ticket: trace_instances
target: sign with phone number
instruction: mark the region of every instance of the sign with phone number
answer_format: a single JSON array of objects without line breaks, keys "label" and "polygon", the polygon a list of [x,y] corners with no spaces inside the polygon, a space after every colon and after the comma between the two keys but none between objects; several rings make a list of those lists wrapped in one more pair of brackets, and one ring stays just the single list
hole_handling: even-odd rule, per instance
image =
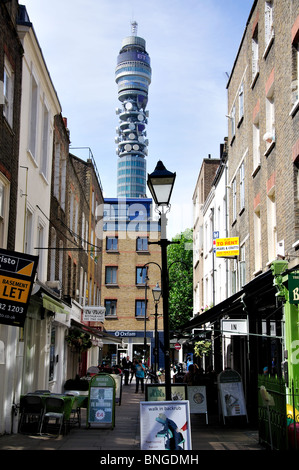
[{"label": "sign with phone number", "polygon": [[38,260],[37,256],[0,249],[0,324],[6,324],[14,326],[23,327],[25,320],[37,266]]}]

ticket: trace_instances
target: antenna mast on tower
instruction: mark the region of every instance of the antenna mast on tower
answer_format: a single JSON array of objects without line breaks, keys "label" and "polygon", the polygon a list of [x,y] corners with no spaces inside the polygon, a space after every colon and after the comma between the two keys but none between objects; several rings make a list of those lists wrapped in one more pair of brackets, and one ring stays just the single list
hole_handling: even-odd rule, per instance
[{"label": "antenna mast on tower", "polygon": [[138,24],[136,21],[132,21],[131,23],[131,27],[132,35],[137,36],[137,32]]}]

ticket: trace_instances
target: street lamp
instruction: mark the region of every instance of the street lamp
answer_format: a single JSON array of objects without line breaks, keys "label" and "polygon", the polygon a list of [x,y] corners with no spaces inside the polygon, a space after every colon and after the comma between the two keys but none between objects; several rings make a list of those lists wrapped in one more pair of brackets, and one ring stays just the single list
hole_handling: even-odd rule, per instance
[{"label": "street lamp", "polygon": [[154,370],[155,375],[157,371],[158,359],[158,350],[159,352],[158,345],[158,303],[159,303],[162,291],[161,290],[158,283],[157,283],[156,287],[152,288],[152,292],[155,304],[155,346],[154,355],[155,357]]},{"label": "street lamp", "polygon": [[171,387],[170,364],[170,352],[169,329],[169,288],[167,262],[167,246],[174,242],[169,242],[166,238],[166,214],[163,209],[166,205],[169,211],[170,205],[169,203],[173,188],[176,176],[176,173],[172,173],[166,169],[162,162],[158,160],[155,171],[148,175],[147,185],[157,206],[162,206],[162,212],[159,212],[160,216],[161,230],[161,239],[157,242],[152,242],[160,245],[161,249],[162,267],[161,271],[163,300],[163,317],[164,339],[165,377],[165,384],[166,400],[171,400]]}]

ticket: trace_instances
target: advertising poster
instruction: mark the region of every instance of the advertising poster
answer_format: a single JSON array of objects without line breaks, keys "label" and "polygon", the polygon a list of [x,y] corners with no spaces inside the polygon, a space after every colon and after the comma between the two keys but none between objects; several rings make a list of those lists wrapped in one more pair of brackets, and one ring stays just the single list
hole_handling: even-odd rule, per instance
[{"label": "advertising poster", "polygon": [[5,324],[19,327],[23,327],[25,322],[27,310],[33,285],[39,257],[23,253],[12,252],[2,249],[0,251],[0,324]]},{"label": "advertising poster", "polygon": [[227,370],[219,374],[218,379],[218,387],[220,399],[223,418],[227,417],[247,415],[243,387],[240,375],[235,371],[231,370]]},{"label": "advertising poster", "polygon": [[207,413],[206,387],[204,386],[188,386],[187,388],[187,392],[188,398],[190,405],[190,413],[199,413],[197,414],[203,413]]},{"label": "advertising poster", "polygon": [[[145,397],[146,401],[165,401],[166,397],[165,384],[146,384]],[[171,399],[177,401],[186,400],[187,398],[187,390],[186,392],[187,386],[184,384],[171,384]]]},{"label": "advertising poster", "polygon": [[164,451],[174,451],[191,450],[192,446],[190,421],[189,400],[184,401],[144,402],[140,402],[140,440],[141,450],[155,451],[159,450]]}]

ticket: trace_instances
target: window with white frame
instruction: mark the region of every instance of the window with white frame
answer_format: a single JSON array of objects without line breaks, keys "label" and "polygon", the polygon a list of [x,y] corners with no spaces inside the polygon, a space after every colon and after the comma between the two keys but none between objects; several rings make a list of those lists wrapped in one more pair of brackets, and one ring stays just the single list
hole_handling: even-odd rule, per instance
[{"label": "window with white frame", "polygon": [[242,211],[245,207],[245,172],[244,161],[243,161],[240,166],[239,174],[240,180],[240,211]]},{"label": "window with white frame", "polygon": [[268,260],[271,261],[276,258],[277,246],[277,235],[276,212],[276,207],[275,190],[273,187],[267,195],[267,221],[268,243]]},{"label": "window with white frame", "polygon": [[260,208],[259,206],[255,209],[254,214],[254,244],[255,266],[255,272],[261,271],[260,270],[262,266],[262,253],[261,244],[262,240],[261,233],[261,217]]},{"label": "window with white frame", "polygon": [[43,221],[39,218],[37,229],[37,253],[39,257],[38,267],[37,270],[38,274],[38,278],[43,281],[44,256],[45,256],[43,248],[45,245],[45,229]]},{"label": "window with white frame", "polygon": [[232,182],[232,213],[233,221],[235,221],[237,217],[237,189],[236,178],[234,178],[234,180]]},{"label": "window with white frame", "polygon": [[117,300],[115,299],[107,300],[106,299],[104,304],[105,306],[105,316],[116,316],[117,308]]},{"label": "window with white frame", "polygon": [[274,82],[268,91],[266,97],[266,132],[263,138],[266,143],[266,145],[267,151],[275,142],[275,115],[274,94]]},{"label": "window with white frame", "polygon": [[4,81],[3,90],[4,98],[3,113],[8,123],[12,128],[13,122],[13,114],[14,92],[14,75],[13,68],[5,55],[4,60]]},{"label": "window with white frame", "polygon": [[62,159],[61,168],[61,196],[60,201],[61,207],[64,211],[65,210],[65,206],[66,188],[66,159],[64,158]]},{"label": "window with white frame", "polygon": [[30,105],[29,128],[29,136],[28,149],[32,157],[36,160],[37,158],[36,154],[37,136],[37,130],[38,108],[38,85],[36,80],[33,74],[31,76],[31,84]]},{"label": "window with white frame", "polygon": [[258,113],[253,123],[253,171],[255,171],[260,165],[260,128],[259,117],[259,113]]},{"label": "window with white frame", "polygon": [[259,72],[259,51],[258,32],[258,26],[257,24],[252,37],[252,83],[256,78]]},{"label": "window with white frame", "polygon": [[64,256],[63,255],[64,251],[63,249],[64,247],[63,242],[61,239],[59,242],[59,280],[61,283],[62,285],[63,277],[63,260]]},{"label": "window with white frame", "polygon": [[25,221],[25,233],[24,248],[24,252],[30,254],[32,253],[32,245],[33,225],[33,213],[29,207],[27,206],[26,210]]},{"label": "window with white frame", "polygon": [[269,1],[265,1],[265,40],[266,48],[274,37],[273,18],[273,1],[271,0]]},{"label": "window with white frame", "polygon": [[51,231],[51,241],[50,260],[50,280],[53,281],[55,280],[55,276],[56,260],[56,231],[52,226]]},{"label": "window with white frame", "polygon": [[244,115],[244,84],[243,81],[239,89],[239,120],[240,122]]},{"label": "window with white frame", "polygon": [[0,173],[0,248],[6,248],[7,240],[8,227],[9,213],[9,199],[10,185],[8,181],[5,176]]},{"label": "window with white frame", "polygon": [[293,40],[292,47],[292,80],[291,84],[292,98],[292,103],[294,107],[293,109],[296,111],[299,103],[299,29],[295,35],[295,39]]},{"label": "window with white frame", "polygon": [[231,294],[235,294],[237,291],[237,261],[234,259],[232,263],[231,278]]},{"label": "window with white frame", "polygon": [[47,103],[43,103],[43,121],[42,134],[41,161],[41,172],[46,179],[48,178],[49,156],[49,147],[50,119],[50,115],[49,110],[46,104]]},{"label": "window with white frame", "polygon": [[231,137],[232,139],[235,135],[236,123],[235,124],[236,114],[236,109],[234,104],[231,110],[230,116],[231,132]]},{"label": "window with white frame", "polygon": [[61,144],[58,142],[56,142],[54,148],[54,170],[53,179],[54,187],[53,192],[54,190],[54,195],[59,201],[60,191],[60,170],[61,150]]},{"label": "window with white frame", "polygon": [[240,263],[239,261],[240,267],[240,287],[242,288],[246,283],[246,267],[245,248],[245,243],[240,246]]}]

